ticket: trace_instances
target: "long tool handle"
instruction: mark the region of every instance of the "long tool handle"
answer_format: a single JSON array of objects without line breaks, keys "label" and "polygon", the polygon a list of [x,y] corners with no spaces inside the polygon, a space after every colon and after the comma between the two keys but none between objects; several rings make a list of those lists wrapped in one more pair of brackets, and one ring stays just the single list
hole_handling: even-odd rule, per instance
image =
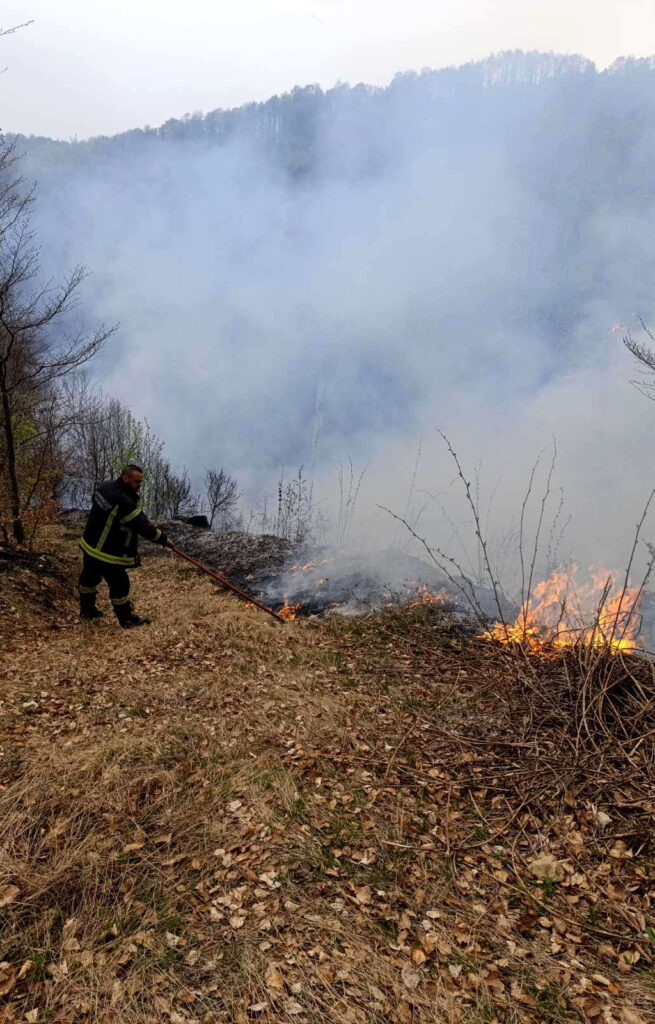
[{"label": "long tool handle", "polygon": [[218,582],[223,586],[235,593],[244,600],[270,615],[279,621],[284,623],[286,620],[272,609],[259,601],[227,580],[223,577],[184,552],[171,543],[168,544],[169,548],[176,554],[207,574]]}]

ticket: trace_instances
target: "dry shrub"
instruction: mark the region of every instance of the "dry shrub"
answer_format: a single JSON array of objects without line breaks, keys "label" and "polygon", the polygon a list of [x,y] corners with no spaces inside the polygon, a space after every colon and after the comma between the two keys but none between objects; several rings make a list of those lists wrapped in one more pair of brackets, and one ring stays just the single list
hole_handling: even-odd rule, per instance
[{"label": "dry shrub", "polygon": [[548,775],[551,787],[556,784],[561,792],[573,788],[594,800],[602,799],[612,785],[622,788],[629,773],[631,791],[645,800],[651,791],[655,756],[655,665],[642,657],[581,644],[550,655],[534,655],[519,651],[514,658],[514,683],[504,690],[505,712],[502,726],[508,742],[523,744],[523,757],[532,759],[536,779]]}]

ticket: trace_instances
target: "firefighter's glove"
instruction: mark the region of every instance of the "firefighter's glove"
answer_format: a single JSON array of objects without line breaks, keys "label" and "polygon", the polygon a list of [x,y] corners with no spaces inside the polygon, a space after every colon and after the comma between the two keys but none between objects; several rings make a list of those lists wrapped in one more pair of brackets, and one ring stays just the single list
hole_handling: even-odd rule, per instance
[{"label": "firefighter's glove", "polygon": [[168,547],[170,542],[166,534],[162,531],[157,541],[160,545],[164,547]]}]

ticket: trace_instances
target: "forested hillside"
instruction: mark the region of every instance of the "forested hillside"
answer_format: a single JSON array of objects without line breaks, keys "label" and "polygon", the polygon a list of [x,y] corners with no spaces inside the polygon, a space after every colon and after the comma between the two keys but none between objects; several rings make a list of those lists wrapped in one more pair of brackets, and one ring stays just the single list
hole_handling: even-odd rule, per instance
[{"label": "forested hillside", "polygon": [[[614,494],[613,466],[620,459],[628,482],[639,480],[648,409],[635,401],[625,363],[617,362],[622,332],[653,320],[655,185],[655,62],[623,59],[601,73],[584,57],[515,52],[458,68],[397,75],[387,88],[340,85],[325,92],[313,85],[237,109],[192,115],[107,138],[68,142],[22,138],[24,174],[39,181],[34,220],[46,274],[81,262],[93,272],[84,289],[82,313],[121,327],[94,371],[107,388],[166,440],[171,459],[197,479],[205,464],[224,465],[252,490],[285,466],[305,465],[314,476],[349,451],[360,465],[381,455],[409,485],[417,438],[445,426],[495,473],[494,454],[510,445],[521,472],[553,431],[561,440],[563,482],[572,496],[583,463],[589,492]],[[624,486],[627,510],[642,497]],[[378,478],[372,500],[388,498]],[[406,442],[412,453],[408,460],[396,447]],[[609,403],[614,413],[611,431],[605,422]],[[607,396],[591,408],[585,396]],[[575,451],[567,454],[566,439],[575,436]],[[595,447],[605,431],[603,457]]]},{"label": "forested hillside", "polygon": [[[577,163],[579,184],[582,159],[605,157],[593,170],[596,199],[615,193],[620,162],[611,159],[612,151],[623,151],[624,163],[636,147],[644,144],[643,157],[652,151],[652,139],[643,135],[653,111],[654,59],[620,59],[603,73],[584,57],[518,51],[498,55],[457,68],[398,73],[388,87],[340,84],[326,91],[315,85],[294,88],[292,92],[230,110],[218,109],[205,114],[198,112],[170,119],[158,127],[138,127],[118,135],[65,142],[32,136],[25,141],[32,165],[42,171],[75,169],[101,161],[122,161],[146,152],[154,157],[162,145],[181,142],[197,145],[223,145],[237,139],[249,142],[282,170],[297,176],[319,173],[373,175],[398,155],[398,130],[409,139],[421,139],[426,148],[467,140],[472,149],[504,128],[508,139],[513,137],[517,152],[528,151],[540,134],[547,135],[537,156],[543,156],[549,143],[553,162],[543,169],[538,184],[545,189],[553,169],[568,178]],[[326,137],[341,157],[326,164]],[[555,110],[567,116],[553,118]]]}]

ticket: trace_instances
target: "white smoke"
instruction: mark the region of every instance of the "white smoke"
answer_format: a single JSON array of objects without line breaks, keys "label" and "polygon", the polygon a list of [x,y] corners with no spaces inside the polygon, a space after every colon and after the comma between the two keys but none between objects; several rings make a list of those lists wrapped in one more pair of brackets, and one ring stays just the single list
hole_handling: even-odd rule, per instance
[{"label": "white smoke", "polygon": [[[47,268],[83,261],[92,271],[84,312],[122,326],[97,369],[101,382],[165,438],[169,457],[199,477],[206,466],[225,465],[250,490],[270,484],[281,467],[310,466],[326,508],[336,499],[332,461],[349,453],[359,467],[370,462],[358,501],[358,530],[367,545],[401,543],[402,531],[378,505],[415,517],[423,509],[417,526],[433,539],[456,544],[450,519],[470,538],[470,514],[457,496],[460,485],[436,428],[446,431],[470,474],[481,463],[485,505],[495,492],[492,518],[499,552],[510,543],[533,460],[555,434],[559,451],[553,501],[563,486],[572,520],[561,555],[620,565],[652,480],[655,410],[630,386],[633,366],[611,325],[653,319],[655,205],[647,197],[653,174],[653,123],[643,104],[649,86],[626,74],[598,75],[585,64],[579,72],[540,82],[485,87],[483,74],[472,69],[396,80],[387,92],[334,90],[311,123],[310,153],[291,153],[283,169],[245,129],[227,143],[132,139],[70,153],[56,170],[44,149],[29,147],[28,164],[41,178],[37,227]],[[603,134],[607,96],[616,102],[609,141]],[[295,160],[307,168],[300,176],[286,173]],[[414,474],[419,437],[423,453]]]}]

